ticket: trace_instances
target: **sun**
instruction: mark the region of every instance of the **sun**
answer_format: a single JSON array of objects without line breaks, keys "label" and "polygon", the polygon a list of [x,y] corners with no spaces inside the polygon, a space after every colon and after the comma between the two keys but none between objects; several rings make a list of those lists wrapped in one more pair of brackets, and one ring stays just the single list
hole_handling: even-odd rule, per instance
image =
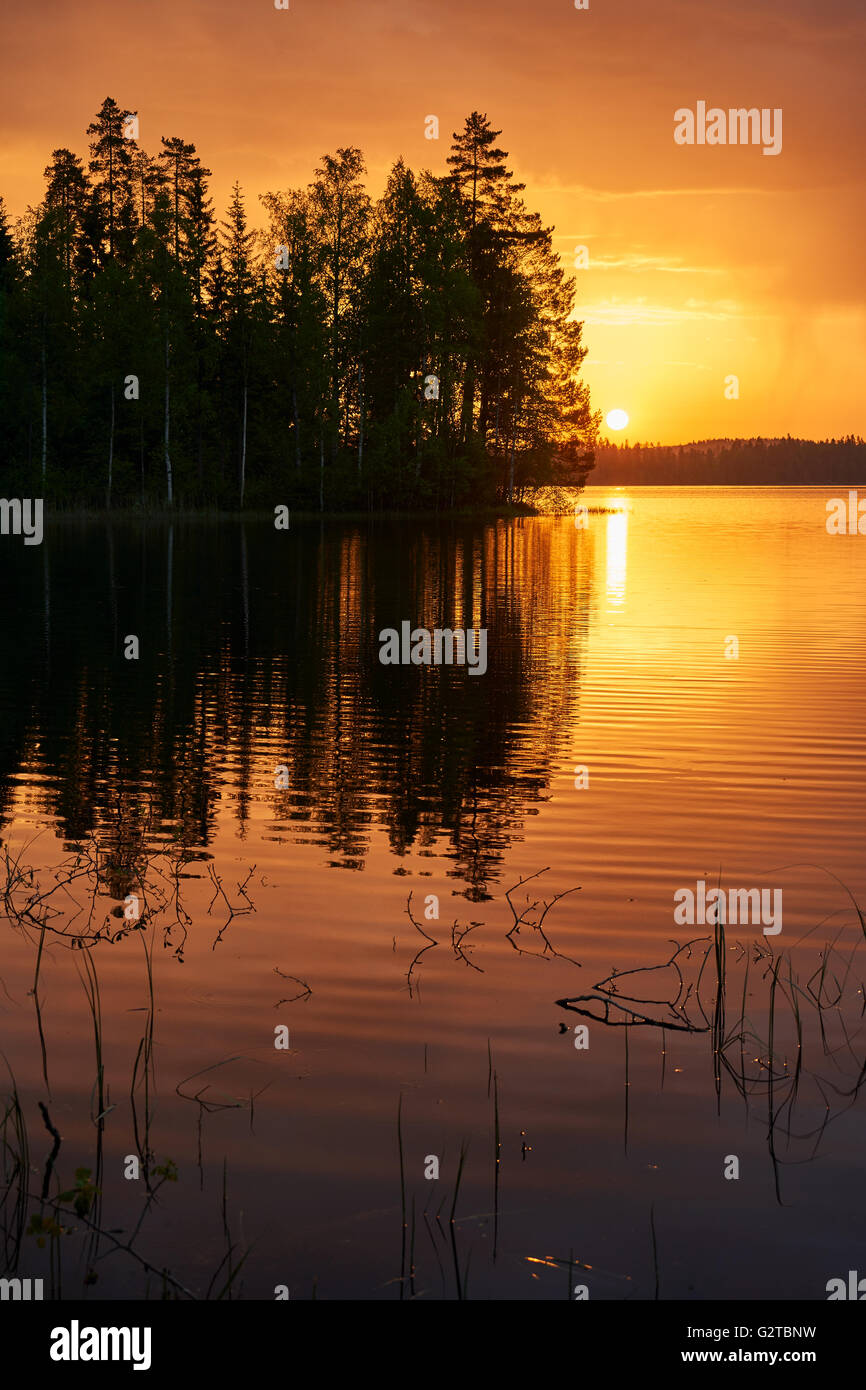
[{"label": "sun", "polygon": [[618,408],[610,411],[606,417],[606,423],[609,428],[615,431],[623,430],[629,424],[629,417],[626,411]]}]

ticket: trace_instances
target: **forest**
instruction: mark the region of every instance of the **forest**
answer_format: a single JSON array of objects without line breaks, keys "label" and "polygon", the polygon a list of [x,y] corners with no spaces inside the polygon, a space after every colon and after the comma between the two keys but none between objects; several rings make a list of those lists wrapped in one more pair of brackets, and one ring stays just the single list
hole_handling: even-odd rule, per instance
[{"label": "forest", "polygon": [[591,468],[600,421],[579,374],[587,352],[574,311],[574,283],[553,249],[552,230],[528,209],[487,116],[474,111],[453,139],[445,176],[415,173],[397,158],[378,202],[369,197],[362,151],[348,146],[322,158],[308,187],[259,194],[258,225],[238,182],[222,219],[214,212],[207,169],[193,145],[176,136],[164,137],[155,156],[138,145],[138,116],[106,98],[88,131],[89,158],[59,147],[45,170],[45,199],[13,223],[0,198],[0,493],[43,496],[49,508],[219,509],[233,512],[288,504],[303,511],[451,510],[522,503],[538,486],[582,484]]},{"label": "forest", "polygon": [[710,485],[778,487],[831,484],[835,486],[866,481],[866,442],[858,434],[818,441],[788,437],[782,438],[716,439],[675,446],[645,443],[615,445],[603,438],[596,443],[593,483],[602,486],[705,486]]}]

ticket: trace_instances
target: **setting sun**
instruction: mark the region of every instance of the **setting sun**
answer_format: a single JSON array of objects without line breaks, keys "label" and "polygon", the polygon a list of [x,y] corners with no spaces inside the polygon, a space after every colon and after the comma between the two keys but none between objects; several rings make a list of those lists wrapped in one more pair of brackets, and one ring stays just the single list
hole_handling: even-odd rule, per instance
[{"label": "setting sun", "polygon": [[624,429],[629,424],[629,417],[626,411],[619,409],[613,409],[606,415],[606,423],[609,428],[616,431]]}]

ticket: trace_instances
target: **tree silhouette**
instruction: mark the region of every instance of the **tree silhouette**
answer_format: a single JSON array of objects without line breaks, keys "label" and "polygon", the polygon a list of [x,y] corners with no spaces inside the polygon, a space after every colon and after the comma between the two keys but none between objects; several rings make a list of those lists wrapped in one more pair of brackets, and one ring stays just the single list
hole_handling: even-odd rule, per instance
[{"label": "tree silhouette", "polygon": [[365,188],[362,152],[349,144],[321,157],[308,187],[263,193],[268,232],[253,230],[239,183],[217,227],[205,168],[192,142],[165,135],[155,157],[139,146],[122,107],[108,96],[88,129],[89,160],[58,147],[47,166],[44,198],[12,227],[0,215],[0,361],[3,371],[3,487],[39,492],[56,505],[272,507],[276,501],[320,509],[455,508],[522,500],[531,488],[551,482],[582,483],[591,467],[598,422],[579,374],[586,352],[573,312],[574,287],[553,250],[552,233],[526,206],[487,116],[473,111],[454,140],[446,177],[414,172],[398,159],[375,206]]}]

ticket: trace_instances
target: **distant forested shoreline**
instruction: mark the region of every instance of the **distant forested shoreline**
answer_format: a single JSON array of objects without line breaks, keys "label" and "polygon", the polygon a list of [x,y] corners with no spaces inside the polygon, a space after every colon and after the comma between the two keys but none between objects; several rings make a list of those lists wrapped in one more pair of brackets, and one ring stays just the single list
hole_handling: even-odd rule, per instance
[{"label": "distant forested shoreline", "polygon": [[788,438],[717,439],[673,446],[654,444],[614,445],[604,439],[596,446],[592,484],[601,486],[678,485],[782,486],[835,485],[866,482],[866,440],[851,434],[845,438],[817,441]]},{"label": "distant forested shoreline", "polygon": [[191,143],[164,136],[156,156],[138,145],[138,117],[107,97],[88,130],[89,159],[58,147],[46,169],[45,199],[12,225],[0,198],[0,494],[44,497],[46,509],[271,509],[279,503],[304,511],[448,510],[517,505],[536,487],[581,485],[592,467],[599,422],[579,373],[587,352],[574,311],[574,283],[552,248],[552,232],[526,206],[487,117],[474,111],[452,140],[448,175],[415,174],[398,158],[378,203],[366,194],[362,153],[352,146],[323,157],[308,187],[260,194],[268,229],[252,230],[242,189],[236,182],[224,220],[218,221],[208,190],[210,174]]}]

